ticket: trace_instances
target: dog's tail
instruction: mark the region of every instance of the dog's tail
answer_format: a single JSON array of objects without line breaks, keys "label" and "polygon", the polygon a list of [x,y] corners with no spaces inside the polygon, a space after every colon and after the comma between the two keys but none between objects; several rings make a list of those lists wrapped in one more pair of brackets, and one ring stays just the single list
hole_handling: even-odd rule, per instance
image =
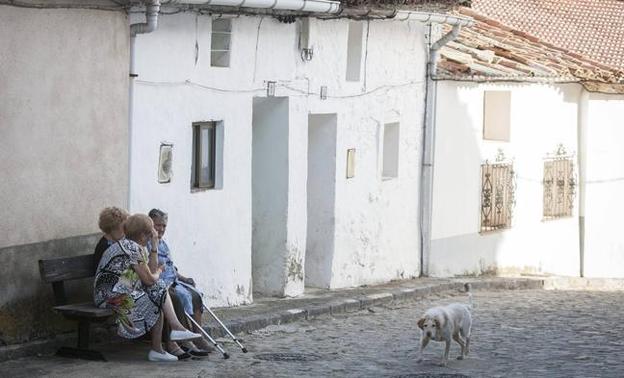
[{"label": "dog's tail", "polygon": [[469,303],[469,307],[472,311],[473,307],[473,296],[471,290],[471,284],[469,283],[465,283],[464,286],[465,290],[468,295]]}]

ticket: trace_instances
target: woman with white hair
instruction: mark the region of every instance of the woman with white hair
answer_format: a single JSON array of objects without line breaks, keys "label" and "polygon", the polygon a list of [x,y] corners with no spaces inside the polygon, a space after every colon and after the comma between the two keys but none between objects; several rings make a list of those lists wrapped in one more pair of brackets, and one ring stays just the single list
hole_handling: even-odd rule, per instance
[{"label": "woman with white hair", "polygon": [[100,212],[99,216],[98,225],[100,229],[104,234],[98,242],[95,248],[94,255],[94,260],[96,269],[106,249],[119,240],[124,239],[124,231],[123,224],[129,215],[127,211],[123,209],[115,207],[107,207]]}]

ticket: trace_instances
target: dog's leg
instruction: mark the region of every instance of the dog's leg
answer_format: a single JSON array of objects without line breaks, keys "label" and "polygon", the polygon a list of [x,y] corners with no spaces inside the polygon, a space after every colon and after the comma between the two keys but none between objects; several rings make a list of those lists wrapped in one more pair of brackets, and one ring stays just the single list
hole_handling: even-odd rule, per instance
[{"label": "dog's leg", "polygon": [[470,348],[471,329],[472,325],[470,320],[466,327],[462,327],[461,330],[461,335],[465,340],[465,354],[463,355],[467,356],[469,354]]},{"label": "dog's leg", "polygon": [[460,360],[464,359],[465,353],[466,344],[465,342],[459,333],[453,335],[453,339],[460,345],[461,349],[460,355],[456,358],[459,360]]},{"label": "dog's leg", "polygon": [[423,336],[421,339],[421,341],[419,353],[419,357],[417,360],[418,364],[419,363],[423,361],[423,352],[425,348],[428,344],[430,340],[429,337]]},{"label": "dog's leg", "polygon": [[447,366],[447,364],[449,356],[451,342],[450,337],[447,337],[445,340],[445,349],[441,366]]}]

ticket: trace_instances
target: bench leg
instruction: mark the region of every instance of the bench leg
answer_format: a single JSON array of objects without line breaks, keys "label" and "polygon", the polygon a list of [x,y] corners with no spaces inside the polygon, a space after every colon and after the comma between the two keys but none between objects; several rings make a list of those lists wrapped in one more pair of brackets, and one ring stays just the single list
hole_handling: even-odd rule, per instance
[{"label": "bench leg", "polygon": [[88,349],[90,334],[90,322],[82,320],[79,320],[78,327],[78,348],[81,349]]},{"label": "bench leg", "polygon": [[90,327],[90,321],[80,320],[78,322],[78,342],[77,348],[67,347],[62,347],[57,351],[57,355],[65,357],[99,361],[107,361],[100,352],[89,349]]}]

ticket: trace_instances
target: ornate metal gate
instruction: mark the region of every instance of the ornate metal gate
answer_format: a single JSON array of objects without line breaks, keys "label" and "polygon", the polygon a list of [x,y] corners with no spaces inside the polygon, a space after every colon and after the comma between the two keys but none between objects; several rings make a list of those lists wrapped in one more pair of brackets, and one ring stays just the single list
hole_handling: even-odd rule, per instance
[{"label": "ornate metal gate", "polygon": [[568,154],[563,146],[560,144],[554,154],[550,154],[545,157],[544,162],[543,191],[543,216],[544,220],[549,220],[572,216],[576,194],[577,181],[574,162],[574,154]]},{"label": "ornate metal gate", "polygon": [[480,231],[481,233],[503,229],[510,228],[512,223],[513,210],[515,205],[515,199],[516,179],[512,161],[506,160],[502,151],[499,151],[495,163],[490,163],[487,161],[481,165],[481,226]]}]

